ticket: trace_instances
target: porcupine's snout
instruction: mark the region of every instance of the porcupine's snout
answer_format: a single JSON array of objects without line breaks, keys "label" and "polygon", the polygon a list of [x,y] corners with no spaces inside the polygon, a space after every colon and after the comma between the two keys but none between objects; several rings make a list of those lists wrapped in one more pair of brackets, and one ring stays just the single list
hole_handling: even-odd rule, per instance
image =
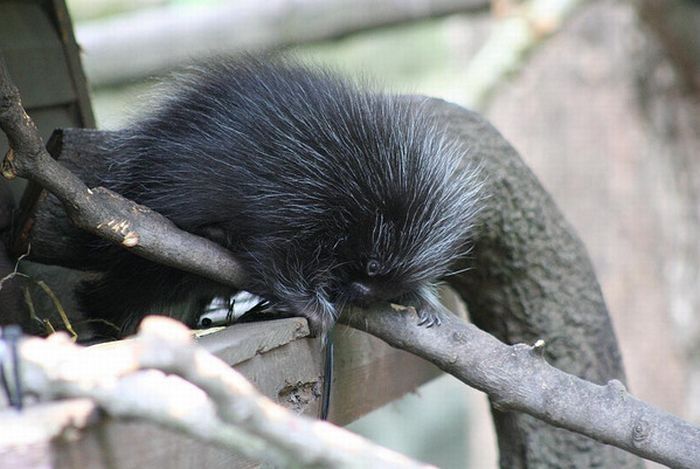
[{"label": "porcupine's snout", "polygon": [[348,291],[350,301],[360,306],[365,307],[378,300],[378,299],[373,288],[366,284],[358,281],[355,281],[349,284]]}]

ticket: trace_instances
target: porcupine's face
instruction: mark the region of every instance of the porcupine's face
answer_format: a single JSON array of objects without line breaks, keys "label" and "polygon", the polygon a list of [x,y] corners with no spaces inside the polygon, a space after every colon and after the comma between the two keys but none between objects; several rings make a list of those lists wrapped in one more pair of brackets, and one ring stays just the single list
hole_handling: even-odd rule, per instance
[{"label": "porcupine's face", "polygon": [[374,136],[382,139],[379,145],[365,147],[354,158],[352,152],[346,155],[347,160],[363,162],[348,165],[362,170],[345,171],[342,185],[328,198],[328,206],[341,207],[335,220],[343,220],[337,225],[329,224],[326,248],[334,243],[332,259],[325,271],[329,273],[330,282],[324,284],[324,289],[331,304],[339,310],[347,303],[363,306],[386,301],[414,305],[435,305],[437,301],[433,287],[450,269],[455,260],[467,249],[466,238],[478,206],[482,181],[477,166],[460,167],[465,149],[427,122],[411,115],[404,115],[402,132],[397,133],[397,126],[380,128]]},{"label": "porcupine's face", "polygon": [[445,273],[450,263],[456,255],[462,240],[455,236],[454,244],[445,249],[444,245],[438,246],[434,238],[440,227],[435,225],[430,229],[422,230],[415,226],[428,223],[432,224],[434,220],[422,219],[419,214],[409,212],[399,204],[391,210],[386,210],[355,224],[349,228],[347,239],[339,251],[338,267],[336,271],[338,294],[342,300],[361,306],[367,306],[372,303],[382,301],[400,301],[402,297],[413,294],[430,285]]},{"label": "porcupine's face", "polygon": [[338,268],[333,272],[337,282],[336,294],[343,300],[362,306],[379,301],[391,301],[400,302],[408,296],[417,298],[422,304],[436,282],[448,272],[454,262],[466,249],[466,237],[475,213],[481,183],[477,168],[458,170],[456,164],[463,151],[446,140],[424,138],[411,141],[396,149],[387,144],[387,149],[395,154],[404,154],[403,158],[384,157],[380,160],[395,164],[394,168],[380,168],[372,174],[378,183],[365,185],[362,209],[352,213],[346,221],[346,232],[336,252]]}]

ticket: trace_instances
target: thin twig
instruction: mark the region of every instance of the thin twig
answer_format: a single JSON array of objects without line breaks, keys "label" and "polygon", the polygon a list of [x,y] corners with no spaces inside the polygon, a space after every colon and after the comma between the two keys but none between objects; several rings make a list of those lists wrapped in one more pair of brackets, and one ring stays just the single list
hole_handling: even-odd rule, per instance
[{"label": "thin twig", "polygon": [[65,328],[70,334],[74,342],[78,340],[78,335],[73,328],[71,323],[60,301],[57,297],[53,291],[43,280],[38,280],[40,281],[35,281],[36,285],[40,287],[50,298],[63,323]]},{"label": "thin twig", "polygon": [[0,288],[1,290],[5,282],[17,276],[21,276],[26,277],[26,275],[19,272],[18,271],[21,261],[29,255],[31,250],[31,245],[28,245],[27,251],[18,258],[15,264],[13,271],[0,279]]}]

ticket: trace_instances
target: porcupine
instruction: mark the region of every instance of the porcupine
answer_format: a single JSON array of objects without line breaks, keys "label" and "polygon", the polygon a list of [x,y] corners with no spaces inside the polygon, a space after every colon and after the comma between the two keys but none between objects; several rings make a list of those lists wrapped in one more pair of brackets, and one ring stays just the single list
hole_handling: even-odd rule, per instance
[{"label": "porcupine", "polygon": [[[445,134],[419,100],[368,90],[356,81],[343,79],[322,68],[305,66],[289,60],[241,58],[192,66],[175,78],[149,114],[109,140],[105,149],[109,170],[99,183],[168,217],[180,228],[211,239],[230,250],[245,268],[249,281],[241,287],[267,300],[278,311],[306,317],[314,334],[325,337],[346,304],[365,305],[381,300],[416,306],[422,324],[432,326],[437,302],[434,285],[466,247],[468,230],[479,207],[480,176],[476,166],[459,167],[466,149]],[[78,296],[84,312],[122,326],[128,333],[144,315],[192,298],[201,307],[215,296],[234,294],[231,289],[187,273],[156,264],[98,240],[93,242],[95,256],[103,256],[108,267],[100,279],[82,284]],[[196,322],[195,313],[185,321]]]}]

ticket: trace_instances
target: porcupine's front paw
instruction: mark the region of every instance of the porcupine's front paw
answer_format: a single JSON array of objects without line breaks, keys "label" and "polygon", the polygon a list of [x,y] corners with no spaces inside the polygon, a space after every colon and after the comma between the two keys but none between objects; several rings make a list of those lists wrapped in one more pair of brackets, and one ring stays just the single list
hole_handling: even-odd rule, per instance
[{"label": "porcupine's front paw", "polygon": [[435,326],[439,326],[443,323],[437,312],[428,308],[423,307],[416,310],[419,319],[418,326],[423,326],[429,328]]},{"label": "porcupine's front paw", "polygon": [[428,328],[441,325],[443,321],[442,316],[445,310],[437,295],[435,287],[431,285],[427,285],[412,292],[399,299],[399,304],[410,306],[415,309],[418,319],[417,325]]}]

